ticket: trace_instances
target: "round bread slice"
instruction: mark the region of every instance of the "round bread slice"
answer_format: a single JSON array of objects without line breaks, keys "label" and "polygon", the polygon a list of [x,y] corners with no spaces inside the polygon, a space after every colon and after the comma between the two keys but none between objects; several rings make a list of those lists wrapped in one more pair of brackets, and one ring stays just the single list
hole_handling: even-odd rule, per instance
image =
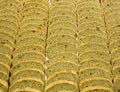
[{"label": "round bread slice", "polygon": [[108,52],[101,51],[97,50],[90,50],[79,54],[79,61],[80,61],[88,59],[94,59],[98,58],[103,59],[106,61],[110,61],[110,56]]},{"label": "round bread slice", "polygon": [[8,45],[1,45],[0,43],[0,53],[2,53],[8,55],[10,58],[12,54],[12,48]]},{"label": "round bread slice", "polygon": [[66,80],[61,80],[53,82],[48,85],[46,85],[45,90],[45,92],[56,92],[60,90],[67,90],[75,92],[79,92],[77,84],[73,82]]},{"label": "round bread slice", "polygon": [[[56,6],[50,7],[49,12],[53,12],[52,11],[60,9],[62,10],[66,9],[64,10],[70,10],[74,12],[76,11],[72,8],[72,6],[60,5],[54,5]],[[73,5],[73,7],[74,7],[74,6]]]},{"label": "round bread slice", "polygon": [[42,61],[38,61],[33,59],[34,60],[27,60],[21,61],[17,63],[18,62],[13,63],[13,65],[11,69],[11,73],[14,73],[21,70],[22,69],[26,68],[27,65],[27,68],[32,68],[44,71],[44,63]]},{"label": "round bread slice", "polygon": [[15,92],[43,92],[41,91],[33,88],[27,87],[23,88],[17,88],[14,90],[12,91]]},{"label": "round bread slice", "polygon": [[60,61],[53,63],[48,66],[47,65],[46,74],[48,77],[52,75],[53,73],[58,72],[64,70],[69,71],[67,72],[72,71],[78,72],[76,71],[78,71],[78,67],[77,63],[68,61]]},{"label": "round bread slice", "polygon": [[[46,15],[44,16],[42,16],[39,18],[44,17],[46,16],[47,17],[47,12],[46,10],[39,7],[30,7],[28,8],[23,10],[23,14],[24,18],[25,16],[30,14],[36,15],[36,16],[41,14],[42,15]],[[40,13],[40,11],[41,11],[41,12]],[[30,16],[28,16],[28,17],[29,17]],[[34,16],[33,15],[33,17],[34,17]]]},{"label": "round bread slice", "polygon": [[116,48],[118,49],[113,49],[115,50],[111,52],[111,59],[114,60],[118,58],[119,58],[120,52],[120,48]]},{"label": "round bread slice", "polygon": [[79,61],[78,60],[76,53],[64,52],[61,53],[52,55],[51,57],[48,57],[48,61],[47,60],[46,66],[48,62],[48,64],[50,63],[64,60],[68,61],[75,62],[75,63]]},{"label": "round bread slice", "polygon": [[21,89],[25,87],[27,88],[28,87],[36,89],[41,91],[42,92],[43,92],[43,88],[44,86],[42,81],[40,80],[42,79],[30,78],[24,78],[20,79],[16,81],[12,84],[11,83],[10,92],[14,92],[12,91],[18,88],[22,88]]},{"label": "round bread slice", "polygon": [[99,59],[87,59],[82,61],[81,60],[79,65],[80,69],[81,69],[91,66],[92,67],[97,66],[95,67],[100,67],[109,71],[111,71],[112,67],[110,63],[111,62],[104,61],[106,60],[101,59],[97,58]]},{"label": "round bread slice", "polygon": [[75,44],[77,43],[76,38],[70,35],[66,35],[62,34],[64,35],[55,34],[55,35],[47,38],[47,46],[51,45],[55,43],[65,41],[70,43]]},{"label": "round bread slice", "polygon": [[110,88],[105,87],[101,86],[96,86],[92,87],[88,87],[82,90],[79,91],[83,92],[112,92],[114,91]]},{"label": "round bread slice", "polygon": [[80,38],[84,37],[88,35],[95,35],[100,36],[104,38],[107,38],[107,36],[105,32],[103,31],[104,29],[99,27],[95,27],[91,28],[88,26],[86,28],[82,30],[81,28],[78,33],[79,37]]},{"label": "round bread slice", "polygon": [[76,17],[72,17],[68,15],[60,15],[56,14],[55,16],[49,18],[49,22],[52,23],[50,22],[54,23],[52,22],[63,21],[67,21],[71,22],[76,23]]},{"label": "round bread slice", "polygon": [[22,46],[20,47],[15,49],[14,53],[17,53],[29,51],[36,51],[40,52],[44,54],[45,53],[44,48],[40,45],[33,44],[29,44],[29,45]]},{"label": "round bread slice", "polygon": [[101,68],[94,66],[96,67],[89,67],[80,69],[79,73],[80,79],[79,77],[80,81],[81,81],[91,77],[98,77],[105,78],[111,80],[112,80],[112,76],[111,72],[103,68]]},{"label": "round bread slice", "polygon": [[116,41],[114,40],[120,39],[120,32],[118,31],[116,32],[114,32],[114,33],[110,35],[110,38],[111,42]]},{"label": "round bread slice", "polygon": [[116,65],[118,66],[114,66],[112,72],[113,76],[120,76],[120,65]]},{"label": "round bread slice", "polygon": [[49,22],[49,28],[51,29],[56,28],[60,28],[65,27],[63,28],[68,28],[68,27],[72,29],[72,30],[76,30],[77,28],[75,24],[76,23],[74,23],[67,21],[59,21],[55,22]]},{"label": "round bread slice", "polygon": [[7,55],[0,53],[0,63],[4,63],[6,65],[11,66],[11,62],[12,62],[11,58]]},{"label": "round bread slice", "polygon": [[91,50],[97,50],[109,52],[109,48],[108,50],[107,46],[105,46],[102,44],[100,44],[96,42],[90,42],[83,44],[79,44],[78,51],[80,53]]},{"label": "round bread slice", "polygon": [[116,49],[119,49],[120,43],[120,39],[116,39],[118,40],[115,40],[111,42],[110,41],[110,46],[109,46],[111,51],[114,52],[115,52]]},{"label": "round bread slice", "polygon": [[68,15],[75,18],[76,16],[74,12],[70,10],[62,9],[58,9],[54,11],[51,11],[49,14],[49,18],[54,17],[56,15]]},{"label": "round bread slice", "polygon": [[70,70],[61,70],[63,71],[58,71],[49,76],[46,81],[46,84],[49,84],[56,81],[61,80],[65,80],[72,81],[76,83],[78,82],[78,76],[76,71]]},{"label": "round bread slice", "polygon": [[48,29],[48,37],[51,37],[55,35],[55,34],[64,35],[70,35],[76,38],[77,36],[77,34],[75,30],[68,27],[69,28],[65,28],[61,27],[63,28],[57,27],[59,28],[54,28],[50,29],[52,28]]},{"label": "round bread slice", "polygon": [[81,90],[88,87],[101,86],[108,88],[112,88],[110,89],[113,90],[113,84],[111,80],[105,78],[97,77],[91,77],[86,79],[82,81],[81,80],[79,86]]},{"label": "round bread slice", "polygon": [[27,36],[29,37],[19,38],[18,39],[16,43],[15,47],[18,48],[22,46],[24,46],[30,44],[35,44],[38,45],[36,44],[43,46],[41,47],[45,47],[45,43],[44,39],[42,39],[39,37],[31,36]]},{"label": "round bread slice", "polygon": [[46,33],[45,35],[46,31],[45,30],[39,27],[40,28],[38,28],[35,30],[26,30],[19,32],[18,37],[22,37],[20,38],[31,36],[42,37],[40,38],[45,39]]},{"label": "round bread slice", "polygon": [[4,63],[0,62],[0,71],[4,72],[8,74],[9,74],[10,68],[9,66]]},{"label": "round bread slice", "polygon": [[4,80],[0,79],[0,90],[4,90],[2,91],[7,92],[8,90],[8,82]]},{"label": "round bread slice", "polygon": [[[34,78],[41,79],[41,81],[44,81],[44,72],[41,70],[36,69],[32,68],[26,68],[22,69],[16,72],[12,73],[11,77],[10,78],[10,83],[12,84],[16,81],[23,78],[28,78],[29,77]],[[26,67],[27,67],[27,66],[26,65]]]},{"label": "round bread slice", "polygon": [[3,31],[1,30],[0,34],[0,38],[6,38],[12,41],[13,43],[15,40],[15,36],[9,33],[9,30],[8,32],[4,32],[4,29]]},{"label": "round bread slice", "polygon": [[77,52],[76,45],[68,42],[58,42],[56,43],[55,43],[51,45],[48,47],[47,48],[48,57],[53,55],[54,54],[58,54],[63,52],[67,52],[76,53]]},{"label": "round bread slice", "polygon": [[1,27],[2,26],[6,26],[14,29],[17,29],[18,25],[17,23],[9,20],[3,20],[3,18],[0,22]]},{"label": "round bread slice", "polygon": [[25,52],[21,53],[23,52],[16,54],[15,54],[14,58],[14,62],[12,63],[19,62],[26,60],[35,60],[43,62],[45,62],[45,57],[42,53],[34,51],[27,51],[29,52]]},{"label": "round bread slice", "polygon": [[3,80],[8,81],[9,75],[9,74],[0,70],[0,79]]},{"label": "round bread slice", "polygon": [[46,11],[47,13],[48,5],[45,5],[48,3],[44,3],[35,1],[30,1],[32,2],[28,1],[23,3],[25,4],[24,5],[23,10],[27,9],[31,7],[37,8],[38,7],[44,9],[44,11]]},{"label": "round bread slice", "polygon": [[120,90],[120,77],[115,77],[114,80],[114,90],[115,92],[119,92]]},{"label": "round bread slice", "polygon": [[25,3],[31,3],[29,2],[33,3],[34,3],[34,2],[39,4],[40,3],[46,5],[44,6],[48,6],[48,1],[46,0],[33,0],[35,1],[31,0],[26,0]]}]

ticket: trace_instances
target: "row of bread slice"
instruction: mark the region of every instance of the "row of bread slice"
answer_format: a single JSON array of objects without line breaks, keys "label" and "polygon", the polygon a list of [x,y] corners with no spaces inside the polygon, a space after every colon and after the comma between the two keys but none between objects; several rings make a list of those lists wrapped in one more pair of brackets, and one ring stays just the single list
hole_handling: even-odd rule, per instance
[{"label": "row of bread slice", "polygon": [[114,92],[116,92],[120,91],[120,77],[119,79],[120,75],[120,61],[119,63],[120,59],[120,54],[119,56],[120,52],[120,48],[119,50],[120,42],[120,30],[119,32],[120,26],[120,12],[119,14],[120,10],[120,1],[118,0],[114,0],[116,1],[111,0],[111,3],[109,0],[105,0],[107,1],[103,2],[103,4],[102,4],[105,16],[107,28],[109,32],[110,43],[109,45],[111,53],[111,61],[113,66],[112,71],[113,76],[114,80],[113,78],[114,88]]},{"label": "row of bread slice", "polygon": [[[45,54],[45,43],[46,27],[47,26],[43,24],[47,21],[47,3],[45,0],[41,0],[41,2],[40,2],[37,0],[31,1],[33,0],[25,0],[27,1],[23,2],[23,7],[20,12],[23,18],[22,19],[20,23],[20,30],[17,37],[16,38],[17,40],[15,46],[14,57],[13,66],[11,69],[11,73],[10,82],[11,84],[9,92],[23,91],[21,92],[26,91],[43,92],[44,84],[44,72]],[[45,14],[43,15],[41,17],[41,14]],[[45,20],[43,19],[46,18]],[[41,4],[41,8],[40,6]]]},{"label": "row of bread slice", "polygon": [[48,29],[47,46],[47,50],[48,60],[46,63],[47,68],[46,69],[46,74],[47,78],[46,81],[45,92],[78,92],[78,88],[77,84],[78,80],[78,76],[77,71],[78,73],[78,68],[76,52],[77,52],[76,45],[76,31],[75,16],[73,10],[74,9],[70,10],[71,8],[69,7],[75,8],[73,2],[69,2],[68,0],[60,0],[62,1],[53,0],[51,2],[49,14],[49,25]]},{"label": "row of bread slice", "polygon": [[80,60],[79,69],[79,88],[81,92],[95,92],[93,91],[102,92],[112,92],[113,88],[112,80],[111,67],[109,60],[110,62],[109,51],[107,47],[107,41],[104,23],[102,16],[101,18],[101,13],[100,6],[98,0],[91,1],[93,0],[88,1],[86,0],[83,2],[80,0],[79,0],[77,9],[78,19],[78,39],[79,46],[78,44],[79,62]]},{"label": "row of bread slice", "polygon": [[[48,30],[47,45],[47,52],[49,57],[54,54],[58,54],[64,52],[68,52],[75,53],[76,51],[76,23],[75,23],[76,21],[74,12],[73,12],[74,10],[71,11],[70,9],[66,8],[65,7],[73,7],[71,6],[75,4],[73,2],[69,2],[71,3],[65,6],[65,4],[63,4],[68,2],[66,1],[55,1],[52,3],[51,1],[51,5],[49,11],[49,24],[48,22],[49,26]],[[64,7],[64,8],[65,9],[61,8],[62,7]],[[57,9],[55,8],[56,6],[57,8]],[[61,49],[62,48],[64,49]],[[71,49],[72,48],[74,49]]]},{"label": "row of bread slice", "polygon": [[18,17],[19,15],[17,13],[18,5],[17,7],[18,3],[19,2],[11,0],[7,1],[5,0],[1,0],[0,5],[0,91],[3,92],[8,92],[8,88],[9,84],[8,85],[9,77],[10,68],[12,61],[12,53],[14,46],[15,39],[15,35],[17,31],[16,30],[18,26]]},{"label": "row of bread slice", "polygon": [[[31,39],[32,36],[33,38],[32,37],[33,41],[35,37],[37,39],[39,40],[36,42],[40,42],[43,47],[44,47],[43,43],[45,42],[46,30],[47,27],[46,26],[47,20],[48,6],[46,6],[47,4],[46,5],[47,1],[46,3],[47,0],[41,0],[41,2],[37,1],[39,0],[31,1],[33,0],[28,0],[24,2],[23,3],[23,8],[21,10],[22,20],[20,24],[20,29],[19,27],[20,32],[18,34],[18,41],[22,41],[21,43],[21,45],[23,41],[24,43],[24,38],[29,39]],[[18,46],[20,45],[19,43]],[[35,41],[34,43],[36,43]]]},{"label": "row of bread slice", "polygon": [[[10,81],[11,85],[9,91],[11,92],[15,92],[13,91],[18,89],[18,88],[22,90],[23,89],[27,88],[28,87],[32,89],[35,89],[40,91],[43,92],[44,82],[44,65],[43,61],[38,60],[34,59],[34,56],[33,59],[29,60],[27,60],[29,59],[18,62],[16,62],[11,69],[11,74]],[[30,91],[29,88],[28,91]]]},{"label": "row of bread slice", "polygon": [[69,61],[62,59],[58,60],[54,61],[56,62],[52,62],[48,61],[47,63],[46,76],[47,76],[46,83],[45,92],[55,92],[61,90],[66,90],[76,92],[78,92],[78,87],[77,85],[78,81],[78,77],[77,73],[78,69],[77,70],[78,65],[77,62],[73,61]]}]

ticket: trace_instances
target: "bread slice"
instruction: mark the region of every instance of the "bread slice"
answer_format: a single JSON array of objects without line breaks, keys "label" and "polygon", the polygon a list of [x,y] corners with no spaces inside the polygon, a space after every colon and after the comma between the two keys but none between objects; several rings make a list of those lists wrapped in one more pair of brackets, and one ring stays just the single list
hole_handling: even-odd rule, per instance
[{"label": "bread slice", "polygon": [[0,63],[3,63],[9,66],[10,66],[12,61],[10,57],[4,54],[0,53]]},{"label": "bread slice", "polygon": [[47,2],[45,3],[44,3],[37,1],[26,1],[28,2],[24,2],[24,5],[23,10],[33,7],[31,8],[38,8],[38,7],[43,9],[43,10],[47,12],[48,6],[47,4],[46,6]]},{"label": "bread slice", "polygon": [[52,12],[52,11],[60,9],[62,10],[66,9],[64,10],[70,10],[74,12],[75,12],[74,8],[71,8],[75,6],[71,6],[61,5],[55,5],[57,6],[50,7],[49,11]]},{"label": "bread slice", "polygon": [[10,67],[7,67],[9,66],[3,63],[0,63],[0,71],[4,72],[8,74],[9,74]]},{"label": "bread slice", "polygon": [[58,10],[51,11],[51,13],[49,15],[50,18],[55,16],[56,15],[68,15],[75,18],[76,15],[75,15],[74,11],[69,10],[65,9],[56,9]]},{"label": "bread slice", "polygon": [[47,66],[46,73],[48,77],[55,73],[56,72],[64,70],[69,71],[73,71],[77,72],[79,70],[75,67],[78,67],[77,63],[68,61],[60,61],[53,63],[49,64],[49,66]]},{"label": "bread slice", "polygon": [[[54,54],[58,54],[63,52],[67,52],[76,53],[77,52],[76,45],[68,42],[58,42],[56,43],[55,43],[51,45],[50,44],[48,48],[47,46],[47,49],[48,57],[53,55]],[[62,48],[62,49],[61,50],[61,48]]]},{"label": "bread slice", "polygon": [[35,1],[31,0],[26,0],[25,3],[31,3],[29,2],[34,3],[34,2],[36,3],[45,4],[43,5],[48,6],[48,1],[46,0],[33,0]]},{"label": "bread slice", "polygon": [[56,81],[61,80],[65,80],[72,81],[76,83],[78,83],[78,76],[76,72],[77,71],[69,70],[61,70],[63,71],[58,71],[54,73],[51,75],[50,74],[46,81],[46,84],[49,84]]},{"label": "bread slice", "polygon": [[26,68],[22,69],[16,72],[12,73],[11,77],[10,78],[10,83],[12,84],[16,81],[23,78],[28,78],[29,77],[34,78],[41,79],[41,81],[44,81],[44,72],[41,70],[36,69],[32,68]]},{"label": "bread slice", "polygon": [[0,38],[6,38],[12,41],[13,43],[15,39],[15,38],[16,37],[8,32],[4,32],[4,30],[1,30],[0,34]]},{"label": "bread slice", "polygon": [[53,23],[54,21],[54,23],[58,21],[67,21],[71,22],[76,23],[76,18],[68,15],[60,15],[56,14],[55,16],[49,18],[49,22],[51,23],[52,22]]},{"label": "bread slice", "polygon": [[[1,68],[0,71],[0,79],[3,80],[8,81],[9,75],[8,77],[8,73],[1,71]],[[1,92],[1,91],[0,90],[0,92]]]},{"label": "bread slice", "polygon": [[82,69],[90,66],[92,67],[97,66],[95,67],[100,67],[109,71],[111,71],[112,67],[113,66],[111,66],[109,61],[105,61],[105,60],[98,58],[100,59],[88,59],[81,61],[79,66],[81,70]]},{"label": "bread slice", "polygon": [[14,53],[17,53],[29,51],[36,51],[40,52],[44,54],[45,53],[44,48],[40,45],[33,44],[29,44],[29,45],[22,46],[20,47],[15,49]]},{"label": "bread slice", "polygon": [[114,66],[112,71],[113,75],[113,76],[117,76],[115,77],[120,76],[120,65],[116,65],[118,66]]},{"label": "bread slice", "polygon": [[41,91],[33,88],[27,87],[23,87],[25,88],[18,88],[13,90],[13,92],[43,92]]},{"label": "bread slice", "polygon": [[77,35],[75,31],[75,30],[68,27],[66,28],[62,28],[64,27],[60,28],[59,27],[57,28],[49,28],[48,31],[48,37],[51,37],[55,35],[55,34],[64,35],[70,35],[75,37],[75,39]]},{"label": "bread slice", "polygon": [[13,63],[22,61],[27,60],[33,60],[33,59],[38,61],[45,62],[45,58],[43,54],[39,52],[33,51],[27,51],[29,52],[25,52],[21,53],[23,52],[17,54],[17,52],[14,56],[14,62]]},{"label": "bread slice", "polygon": [[33,59],[34,60],[26,60],[14,63],[13,62],[13,67],[11,69],[11,73],[14,73],[21,70],[22,69],[26,68],[27,65],[27,68],[32,68],[44,71],[44,63],[41,61],[37,61]]},{"label": "bread slice", "polygon": [[67,61],[76,62],[74,63],[78,62],[78,59],[76,53],[67,52],[63,52],[61,53],[55,54],[50,57],[48,57],[48,60],[46,64],[49,63],[47,64],[54,62],[65,60]]},{"label": "bread slice", "polygon": [[108,47],[102,44],[100,44],[96,42],[89,42],[87,43],[86,41],[85,45],[83,42],[83,44],[79,44],[78,51],[80,53],[91,50],[97,50],[109,52],[108,48],[106,48]]},{"label": "bread slice", "polygon": [[66,35],[62,34],[64,35],[55,34],[54,36],[48,37],[47,42],[47,44],[48,46],[61,41],[66,41],[73,44],[76,44],[76,38],[70,35]]},{"label": "bread slice", "polygon": [[35,24],[30,24],[22,26],[20,29],[21,30],[20,33],[28,31],[32,32],[29,30],[33,30],[36,31],[34,30],[39,31],[45,31],[46,33],[46,29],[44,24],[40,22],[39,24],[33,23]]},{"label": "bread slice", "polygon": [[[37,25],[41,23],[41,24],[45,24],[46,26],[47,22],[47,18],[43,17],[45,18],[41,18],[37,17],[35,19],[34,13],[33,16],[29,17],[30,15],[29,16],[25,16],[21,24],[21,27],[28,26],[26,25],[32,24],[36,24]],[[32,15],[32,14],[31,13],[31,15]]]},{"label": "bread slice", "polygon": [[111,72],[106,69],[97,67],[96,66],[94,67],[89,67],[80,69],[79,74],[80,78],[79,76],[80,80],[81,81],[91,77],[98,77],[105,78],[111,80],[112,80],[112,76]]},{"label": "bread slice", "polygon": [[2,53],[8,55],[10,58],[12,54],[12,48],[8,45],[1,45],[0,43],[0,53]]},{"label": "bread slice", "polygon": [[[20,88],[21,89],[26,87],[27,88],[28,87],[33,88],[37,90],[41,90],[39,91],[43,92],[43,87],[44,87],[43,83],[40,79],[32,78],[24,78],[20,79],[16,81],[12,84],[11,85],[10,90],[8,91],[13,92],[13,90],[18,89],[16,88]],[[33,86],[33,84],[34,84],[34,85]]]},{"label": "bread slice", "polygon": [[39,37],[32,36],[30,37],[18,38],[17,42],[15,46],[17,47],[15,48],[19,48],[19,47],[31,44],[36,44],[37,46],[37,44],[42,46],[43,48],[45,45],[45,44],[44,40]]},{"label": "bread slice", "polygon": [[114,80],[114,92],[119,92],[120,90],[120,78],[119,77],[115,77]]},{"label": "bread slice", "polygon": [[116,47],[112,53],[111,51],[111,59],[113,60],[117,58],[119,58],[120,53],[120,49],[118,47],[116,50]]},{"label": "bread slice", "polygon": [[113,53],[115,50],[116,49],[118,49],[120,45],[120,39],[116,39],[118,40],[115,40],[111,42],[110,43],[110,49]]},{"label": "bread slice", "polygon": [[55,22],[50,23],[52,22],[49,22],[49,29],[58,28],[64,28],[62,27],[67,28],[68,28],[68,27],[74,30],[76,30],[76,28],[77,28],[75,24],[71,22],[65,21],[63,22],[60,21],[56,22],[54,23]]},{"label": "bread slice", "polygon": [[0,79],[0,89],[4,91],[5,92],[9,91],[8,90],[8,85],[7,81]]},{"label": "bread slice", "polygon": [[8,33],[13,36],[16,32],[16,30],[12,28],[5,26],[0,25],[0,30],[2,31],[3,29],[5,33],[6,33],[10,32]]},{"label": "bread slice", "polygon": [[80,81],[80,85],[79,86],[81,90],[85,88],[89,87],[102,86],[107,88],[111,88],[112,91],[113,89],[112,90],[113,86],[113,85],[111,81],[111,80],[105,78],[97,77],[91,77],[89,78],[85,79],[87,80]]},{"label": "bread slice", "polygon": [[42,37],[40,38],[45,39],[46,33],[45,35],[46,31],[45,30],[39,27],[38,29],[34,30],[24,30],[19,32],[18,37],[22,37],[20,38],[24,37],[28,37],[31,36]]},{"label": "bread slice", "polygon": [[105,32],[104,33],[103,28],[97,27],[90,28],[93,26],[90,27],[88,26],[87,25],[85,29],[82,29],[82,25],[80,28],[81,28],[78,33],[78,35],[80,35],[79,39],[80,38],[85,37],[85,36],[90,35],[95,35],[100,36],[104,38],[107,38],[107,36]]},{"label": "bread slice", "polygon": [[101,51],[97,50],[99,51],[95,50],[90,50],[79,54],[79,60],[81,61],[87,59],[93,59],[100,58],[105,60],[106,61],[110,61],[110,56],[108,52]]},{"label": "bread slice", "polygon": [[120,39],[119,34],[120,36],[120,32],[118,31],[114,32],[112,32],[114,33],[110,35],[110,38],[111,42],[116,41],[114,40]]},{"label": "bread slice", "polygon": [[100,36],[94,35],[86,35],[88,36],[80,37],[79,38],[79,42],[78,40],[79,44],[84,44],[90,42],[95,42],[99,44],[101,44],[105,46],[107,46],[107,41],[105,37],[104,38]]},{"label": "bread slice", "polygon": [[114,91],[110,89],[112,88],[109,88],[101,86],[96,86],[92,87],[88,87],[80,91],[83,92],[112,92]]},{"label": "bread slice", "polygon": [[0,38],[0,44],[3,45],[7,45],[12,48],[14,45],[14,43],[6,37],[2,37],[4,38]]},{"label": "bread slice", "polygon": [[76,83],[70,81],[64,80],[61,80],[53,82],[48,85],[46,85],[45,90],[45,92],[55,92],[59,90],[64,90],[62,89],[75,92],[79,92],[78,89],[78,87]]},{"label": "bread slice", "polygon": [[1,20],[0,24],[1,26],[5,26],[15,29],[17,29],[18,25],[17,23],[9,20]]}]

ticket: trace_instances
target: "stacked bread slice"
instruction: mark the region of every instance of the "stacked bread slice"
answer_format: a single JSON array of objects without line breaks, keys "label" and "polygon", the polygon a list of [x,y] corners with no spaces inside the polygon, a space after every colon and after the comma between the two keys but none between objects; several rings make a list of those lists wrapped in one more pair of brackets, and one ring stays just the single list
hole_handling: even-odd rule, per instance
[{"label": "stacked bread slice", "polygon": [[9,73],[12,61],[12,53],[14,46],[15,39],[15,35],[17,31],[16,28],[17,30],[18,24],[18,18],[19,16],[17,12],[19,4],[17,1],[13,0],[0,0],[0,92],[8,92],[8,88],[9,84],[8,83],[9,77]]},{"label": "stacked bread slice", "polygon": [[120,1],[118,0],[107,0],[102,3],[102,4],[105,16],[106,24],[109,35],[110,41],[110,45],[109,45],[111,53],[111,59],[113,67],[112,71],[114,80],[113,83],[114,81],[114,92],[119,92],[120,90],[120,11],[119,13],[120,9]]},{"label": "stacked bread slice", "polygon": [[80,62],[79,66],[79,84],[80,92],[113,92],[112,76],[111,72],[110,57],[108,47],[107,35],[105,27],[104,20],[102,16],[102,13],[100,5],[99,0],[78,0],[77,5],[78,24],[78,40],[79,46],[78,44],[79,62]]},{"label": "stacked bread slice", "polygon": [[10,86],[10,88],[9,92],[43,92],[44,84],[44,72],[45,54],[45,46],[46,32],[47,16],[48,4],[47,0],[23,0],[22,5],[23,5],[19,12],[21,15],[18,34],[16,38],[16,42],[15,47],[13,58],[13,65],[11,69]]},{"label": "stacked bread slice", "polygon": [[46,77],[47,75],[46,83],[45,92],[78,92],[78,88],[77,84],[78,78],[77,73],[78,69],[77,58],[76,52],[77,54],[76,43],[76,19],[75,10],[75,6],[73,1],[69,2],[69,0],[51,0],[51,3],[49,11],[49,25],[48,29],[47,46],[47,52],[48,60],[46,64],[47,68],[46,69]]}]

